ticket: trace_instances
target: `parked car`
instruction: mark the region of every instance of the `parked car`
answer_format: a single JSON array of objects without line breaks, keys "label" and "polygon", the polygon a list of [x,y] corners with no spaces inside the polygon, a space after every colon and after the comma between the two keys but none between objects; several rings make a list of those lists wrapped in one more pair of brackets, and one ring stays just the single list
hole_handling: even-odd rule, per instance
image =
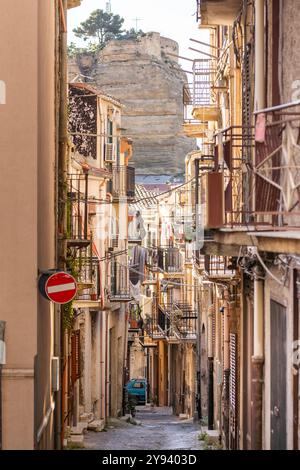
[{"label": "parked car", "polygon": [[136,404],[146,404],[146,396],[147,384],[146,379],[131,379],[126,385],[126,389],[128,394],[128,398],[132,400],[136,401]]}]

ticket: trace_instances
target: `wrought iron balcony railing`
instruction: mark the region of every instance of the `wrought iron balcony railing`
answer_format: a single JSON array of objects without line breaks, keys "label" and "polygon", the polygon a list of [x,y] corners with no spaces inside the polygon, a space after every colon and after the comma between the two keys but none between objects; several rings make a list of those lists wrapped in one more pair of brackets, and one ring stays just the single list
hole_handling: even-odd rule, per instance
[{"label": "wrought iron balcony railing", "polygon": [[187,107],[189,105],[194,107],[215,105],[217,102],[217,95],[214,93],[213,88],[215,83],[217,68],[217,58],[209,57],[208,58],[196,59],[193,62],[193,82],[184,85],[184,103]]},{"label": "wrought iron balcony railing", "polygon": [[197,312],[190,307],[187,302],[174,302],[171,304],[167,304],[159,305],[157,319],[158,326],[168,341],[195,341],[197,337]]},{"label": "wrought iron balcony railing", "polygon": [[235,276],[237,271],[236,260],[230,257],[210,255],[200,255],[197,261],[197,265],[200,270],[209,278],[223,279],[227,278],[231,278]]},{"label": "wrought iron balcony railing", "polygon": [[121,166],[117,165],[112,167],[112,180],[109,181],[107,189],[109,193],[111,193],[114,199],[124,198],[133,199],[135,196],[135,168],[126,166]]},{"label": "wrought iron balcony railing", "polygon": [[89,256],[88,257],[88,253],[84,253],[85,256],[80,256],[83,254],[79,251],[79,255],[74,261],[74,269],[78,272],[77,276],[78,292],[76,298],[78,300],[98,300],[100,296],[100,266],[99,259],[95,257]]},{"label": "wrought iron balcony railing", "polygon": [[180,252],[178,248],[174,247],[159,247],[157,251],[157,265],[159,269],[167,273],[178,273],[182,271],[182,262]]},{"label": "wrought iron balcony railing", "polygon": [[156,296],[152,298],[152,312],[151,316],[147,315],[146,319],[144,321],[144,328],[148,336],[153,340],[164,339],[165,335],[161,328],[159,327],[158,320],[158,303],[157,298]]},{"label": "wrought iron balcony railing", "polygon": [[130,292],[129,284],[128,271],[128,266],[122,265],[116,262],[117,261],[112,261],[111,264],[110,276],[108,276],[108,297],[111,302],[127,302],[133,300]]},{"label": "wrought iron balcony railing", "polygon": [[233,228],[238,226],[256,230],[292,230],[300,227],[300,214],[299,197],[300,179],[299,175],[300,161],[300,151],[297,139],[300,127],[300,120],[299,103],[296,102],[263,110],[256,114],[256,127],[250,127],[234,126],[222,131],[223,136],[222,149],[223,159],[220,158],[220,148],[217,147],[216,159],[218,160],[218,171],[222,173],[224,192],[224,226]]},{"label": "wrought iron balcony railing", "polygon": [[139,304],[135,303],[133,303],[129,305],[129,315],[128,319],[129,325],[129,331],[138,331],[144,327],[144,323],[141,317]]},{"label": "wrought iron balcony railing", "polygon": [[68,184],[66,206],[67,232],[67,244],[71,247],[84,247],[90,245],[90,235],[88,231],[88,175],[76,175],[70,174],[68,177]]},{"label": "wrought iron balcony railing", "polygon": [[196,6],[197,4],[196,13],[196,21],[199,22],[201,18],[201,0],[196,0]]}]

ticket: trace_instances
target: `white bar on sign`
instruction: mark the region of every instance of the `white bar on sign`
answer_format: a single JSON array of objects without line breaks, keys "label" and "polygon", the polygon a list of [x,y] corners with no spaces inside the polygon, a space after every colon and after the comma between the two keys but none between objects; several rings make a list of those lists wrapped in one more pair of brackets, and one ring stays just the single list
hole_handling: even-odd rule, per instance
[{"label": "white bar on sign", "polygon": [[64,284],[56,286],[51,286],[47,288],[47,290],[48,294],[62,292],[76,289],[75,283],[66,283],[68,284]]}]

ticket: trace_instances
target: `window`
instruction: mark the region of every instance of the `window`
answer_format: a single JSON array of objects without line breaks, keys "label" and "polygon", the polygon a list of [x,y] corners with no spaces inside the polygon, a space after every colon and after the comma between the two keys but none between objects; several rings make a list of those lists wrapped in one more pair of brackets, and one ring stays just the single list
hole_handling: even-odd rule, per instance
[{"label": "window", "polygon": [[113,142],[113,121],[112,121],[109,119],[108,118],[107,125],[107,143],[108,143],[112,144]]},{"label": "window", "polygon": [[133,386],[133,388],[137,388],[141,389],[144,388],[144,384],[141,382],[135,382]]}]

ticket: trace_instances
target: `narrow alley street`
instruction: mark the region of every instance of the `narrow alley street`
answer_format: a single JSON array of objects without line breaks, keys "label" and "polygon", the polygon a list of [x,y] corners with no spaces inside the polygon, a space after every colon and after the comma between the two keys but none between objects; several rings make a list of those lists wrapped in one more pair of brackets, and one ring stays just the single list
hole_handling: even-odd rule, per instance
[{"label": "narrow alley street", "polygon": [[49,451],[63,451],[66,467],[85,468],[90,457],[98,465],[119,465],[136,470],[143,465],[204,465],[203,460],[211,458],[202,450],[223,451],[217,458],[220,469],[225,465],[227,451],[245,451],[242,459],[254,466],[248,451],[268,451],[300,451],[300,0],[4,0],[0,0],[0,153],[1,194],[0,329],[0,464],[5,451],[46,451],[47,466]]},{"label": "narrow alley street", "polygon": [[137,407],[136,420],[138,424],[134,425],[120,419],[111,419],[105,431],[100,433],[88,432],[85,436],[85,448],[96,450],[202,450],[203,444],[198,438],[201,432],[199,424],[193,422],[193,419],[182,419],[173,415],[171,409],[166,407],[152,408],[148,406]]}]

